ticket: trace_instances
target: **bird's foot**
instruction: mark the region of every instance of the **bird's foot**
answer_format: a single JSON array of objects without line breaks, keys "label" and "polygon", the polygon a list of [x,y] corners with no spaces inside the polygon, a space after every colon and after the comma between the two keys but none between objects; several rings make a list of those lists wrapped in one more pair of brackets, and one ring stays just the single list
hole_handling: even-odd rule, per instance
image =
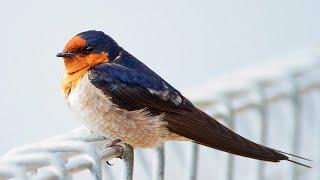
[{"label": "bird's foot", "polygon": [[[115,148],[120,152],[122,153],[118,156],[115,158],[120,158],[121,160],[124,153],[124,147],[118,144],[119,143],[122,141],[119,139],[117,139],[113,141],[105,146],[105,148],[111,148],[109,147]],[[110,164],[107,160],[106,162],[107,164],[111,166],[112,165],[114,164]]]},{"label": "bird's foot", "polygon": [[115,139],[117,140],[113,140],[110,144],[109,142],[105,147],[105,148],[114,147],[115,145],[119,145],[117,144],[121,142],[121,139]]}]

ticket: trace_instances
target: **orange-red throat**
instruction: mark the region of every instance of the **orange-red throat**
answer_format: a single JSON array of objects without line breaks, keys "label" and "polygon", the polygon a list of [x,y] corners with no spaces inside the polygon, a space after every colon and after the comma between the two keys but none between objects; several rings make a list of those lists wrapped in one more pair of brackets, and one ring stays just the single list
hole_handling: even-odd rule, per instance
[{"label": "orange-red throat", "polygon": [[84,75],[88,70],[91,67],[98,64],[102,63],[106,63],[109,61],[108,58],[108,54],[107,52],[95,53],[95,52],[83,54],[84,53],[76,53],[78,52],[86,46],[86,43],[84,39],[79,36],[75,36],[67,43],[64,49],[64,52],[72,53],[75,55],[68,57],[64,57],[64,62],[66,71],[65,76],[63,80],[62,87],[65,94],[68,95],[76,86],[79,81]]}]

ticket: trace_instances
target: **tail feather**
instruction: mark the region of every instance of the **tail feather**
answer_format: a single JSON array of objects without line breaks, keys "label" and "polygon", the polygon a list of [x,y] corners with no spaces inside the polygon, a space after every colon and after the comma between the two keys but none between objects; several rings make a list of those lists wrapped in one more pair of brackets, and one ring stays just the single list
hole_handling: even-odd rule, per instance
[{"label": "tail feather", "polygon": [[278,162],[284,160],[306,167],[311,167],[307,165],[290,159],[287,155],[303,160],[310,161],[310,160],[302,157],[270,148],[253,142],[243,137],[221,124],[217,121],[205,113],[198,109],[195,111],[190,111],[187,113],[179,114],[181,113],[167,113],[166,118],[168,122],[168,128],[170,131],[190,139],[197,143],[205,146],[223,151],[237,155],[260,160],[274,162]]},{"label": "tail feather", "polygon": [[296,161],[294,161],[290,159],[289,159],[286,161],[292,162],[292,163],[300,165],[308,168],[313,168],[310,166]]},{"label": "tail feather", "polygon": [[314,161],[297,155],[292,154],[278,150],[270,148],[271,149],[277,152],[287,155],[298,158],[304,160],[312,162]]}]

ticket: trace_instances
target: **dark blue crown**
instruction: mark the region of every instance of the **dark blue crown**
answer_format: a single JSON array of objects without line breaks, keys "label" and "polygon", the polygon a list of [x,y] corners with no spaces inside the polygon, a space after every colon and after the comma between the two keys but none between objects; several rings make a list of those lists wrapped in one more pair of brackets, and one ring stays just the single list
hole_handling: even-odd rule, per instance
[{"label": "dark blue crown", "polygon": [[89,30],[89,31],[82,32],[77,35],[81,37],[86,41],[86,45],[90,45],[90,46],[94,47],[94,52],[97,53],[105,52],[109,54],[109,59],[112,60],[117,57],[120,51],[121,51],[121,47],[119,47],[117,43],[109,36],[104,33],[105,32],[93,30]]}]

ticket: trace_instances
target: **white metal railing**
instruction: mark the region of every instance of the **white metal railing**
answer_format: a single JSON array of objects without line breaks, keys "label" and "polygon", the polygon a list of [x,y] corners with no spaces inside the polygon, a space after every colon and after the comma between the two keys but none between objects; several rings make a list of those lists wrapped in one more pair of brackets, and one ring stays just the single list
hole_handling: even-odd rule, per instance
[{"label": "white metal railing", "polygon": [[[279,60],[267,66],[257,67],[217,79],[201,87],[191,90],[187,95],[202,108],[213,111],[212,116],[222,121],[231,128],[235,128],[237,122],[235,117],[240,113],[252,110],[257,112],[261,121],[259,137],[262,144],[266,144],[269,131],[268,115],[269,105],[285,99],[289,100],[289,105],[292,110],[292,129],[291,136],[291,149],[293,154],[299,154],[299,139],[301,135],[302,111],[302,97],[306,94],[313,92],[319,92],[320,86],[319,72],[320,68],[320,59],[316,50],[306,52],[298,53],[284,59]],[[13,149],[0,158],[0,178],[41,179],[72,179],[72,174],[87,169],[90,171],[93,179],[102,179],[103,174],[110,179],[114,179],[111,169],[113,167],[103,168],[107,164],[102,162],[115,158],[121,154],[120,150],[116,148],[104,148],[110,141],[83,128],[79,128],[69,133],[48,139],[41,142]],[[165,145],[154,150],[152,169],[143,154],[137,154],[137,164],[142,165],[148,179],[161,180],[165,177]],[[199,145],[193,144],[190,146],[182,146],[190,149],[190,157],[188,163],[170,162],[170,158],[166,163],[175,163],[186,168],[182,174],[186,174],[186,178],[190,180],[195,180],[199,175],[200,154]],[[123,166],[120,179],[129,180],[133,178],[133,174],[134,150],[128,145],[124,144],[125,152],[122,161]],[[230,180],[235,179],[235,160],[233,155],[228,155],[225,167],[218,167],[225,170],[225,174],[224,179]],[[290,167],[290,179],[294,180],[299,178],[304,173],[308,173],[308,169],[299,170],[295,164]],[[267,165],[263,162],[259,162],[257,166],[255,179],[267,179],[265,169]],[[285,89],[269,94],[267,93],[267,89],[283,83],[287,84]],[[316,167],[317,169],[315,177],[320,178],[320,169]],[[320,154],[320,150],[318,148],[315,153]],[[315,124],[320,128],[320,123]],[[318,163],[319,157],[314,163]]]}]

